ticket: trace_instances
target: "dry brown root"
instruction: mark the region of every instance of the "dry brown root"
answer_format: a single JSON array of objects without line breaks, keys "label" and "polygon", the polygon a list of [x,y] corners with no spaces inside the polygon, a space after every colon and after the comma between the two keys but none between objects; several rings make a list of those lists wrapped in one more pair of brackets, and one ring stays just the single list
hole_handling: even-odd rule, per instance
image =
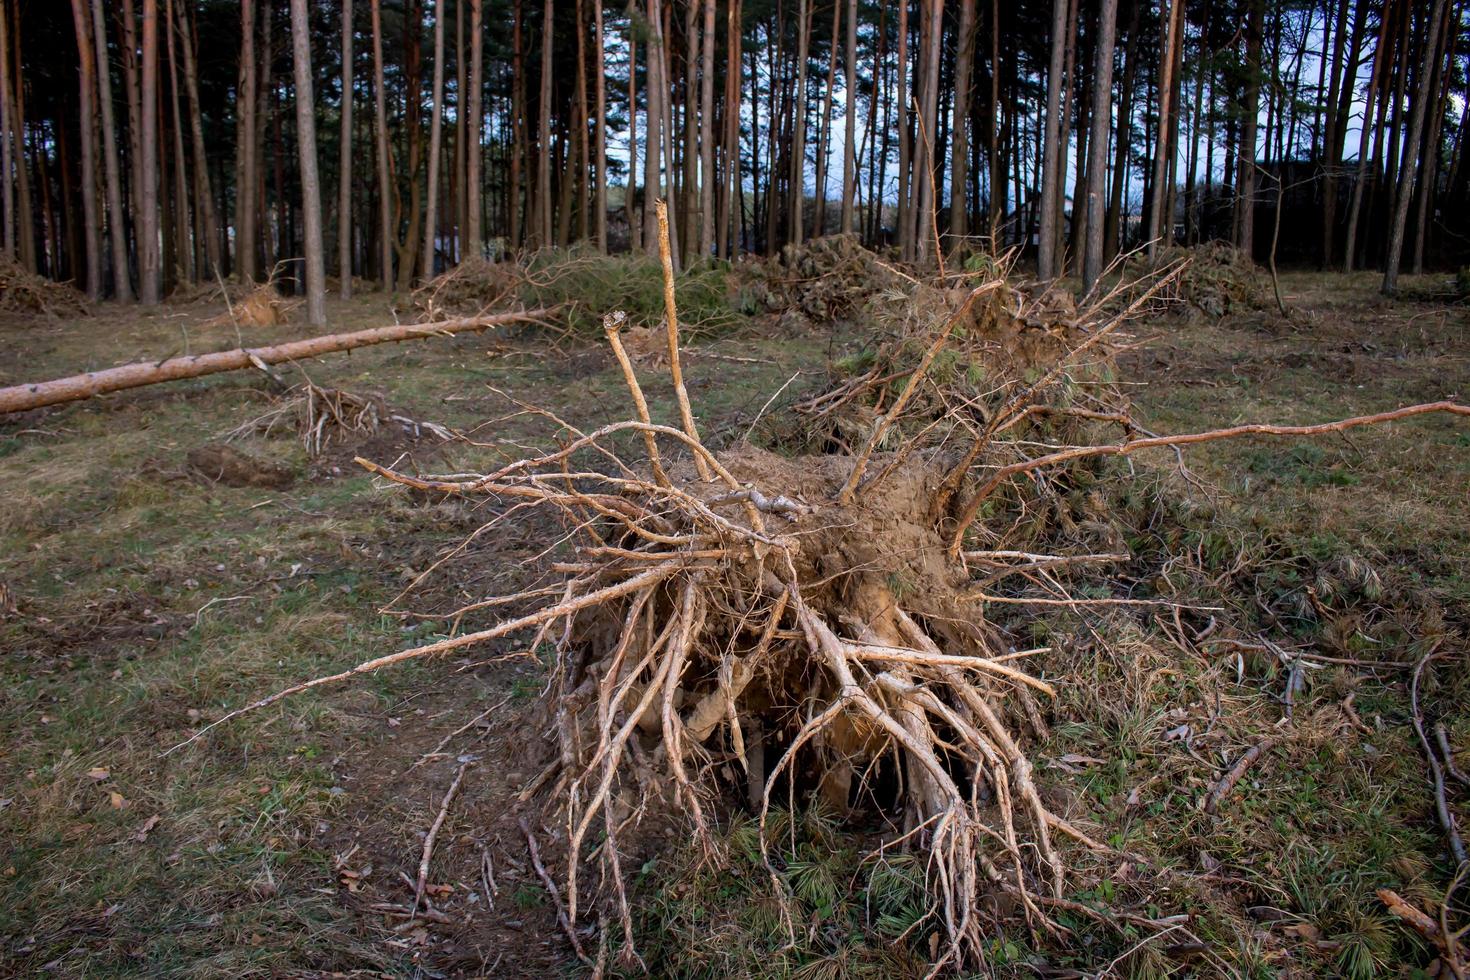
[{"label": "dry brown root", "polygon": [[[1049,695],[1051,686],[1001,659],[979,617],[957,604],[964,569],[943,559],[942,538],[927,522],[925,489],[937,485],[940,472],[922,460],[877,492],[845,505],[835,500],[853,465],[841,456],[787,460],[751,448],[717,457],[679,429],[626,421],[583,436],[561,451],[475,480],[439,481],[369,468],[418,490],[517,499],[556,510],[579,534],[574,555],[556,566],[567,578],[559,601],[538,624],[538,639],[555,637],[557,673],[551,698],[561,746],[559,790],[568,834],[567,907],[573,924],[585,905],[584,864],[594,852],[598,893],[627,913],[621,856],[649,792],[662,794],[685,812],[708,845],[714,798],[732,785],[725,762],[748,766],[747,727],[761,721],[767,748],[782,749],[764,782],[762,808],[812,770],[844,808],[854,796],[853,773],[873,764],[891,766],[906,790],[892,806],[897,836],[928,853],[936,910],[948,927],[952,954],[967,961],[981,952],[979,897],[1003,881],[1024,897],[1037,890],[1060,897],[1066,872],[1051,833],[1066,824],[1046,809],[1009,719],[1018,686]],[[575,454],[606,447],[623,432],[646,432],[678,443],[707,464],[715,479],[702,482],[688,461],[669,467],[667,487],[621,463],[613,476],[571,466]],[[895,575],[914,578],[918,595],[905,604],[888,583]],[[969,616],[969,631],[930,625],[960,615]],[[1038,905],[1025,902],[1037,925],[1047,922]],[[889,548],[913,556],[896,562],[883,558]]]}]

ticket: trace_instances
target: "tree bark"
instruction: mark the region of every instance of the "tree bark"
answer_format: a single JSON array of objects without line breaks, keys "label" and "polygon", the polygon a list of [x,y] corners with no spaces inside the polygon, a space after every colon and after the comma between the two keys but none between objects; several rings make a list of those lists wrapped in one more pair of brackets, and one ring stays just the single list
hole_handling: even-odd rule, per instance
[{"label": "tree bark", "polygon": [[1237,161],[1236,210],[1235,218],[1237,247],[1249,256],[1253,251],[1254,203],[1257,123],[1259,112],[1260,83],[1262,70],[1261,55],[1265,0],[1250,0],[1249,13],[1246,30],[1245,83],[1242,111],[1243,115]]},{"label": "tree bark", "polygon": [[1343,272],[1353,272],[1356,254],[1358,229],[1368,171],[1368,148],[1373,129],[1369,122],[1374,114],[1374,104],[1386,77],[1386,56],[1391,59],[1392,53],[1389,43],[1390,6],[1393,0],[1385,0],[1378,40],[1374,53],[1373,67],[1367,92],[1358,148],[1358,160],[1349,209],[1343,256]]},{"label": "tree bark", "polygon": [[[604,13],[601,0],[594,0],[594,24],[595,40],[594,75],[595,99],[594,142],[595,147],[594,234],[599,252],[606,254],[608,245],[607,236],[606,85]],[[630,125],[636,106],[630,100]],[[630,58],[630,74],[633,70],[633,64]]]},{"label": "tree bark", "polygon": [[536,243],[540,248],[553,245],[553,204],[551,190],[551,174],[552,138],[551,127],[552,61],[554,12],[552,0],[544,1],[541,39],[540,82],[538,137],[538,168],[536,193],[537,239]]},{"label": "tree bark", "polygon": [[[1062,189],[1059,163],[1063,126],[1061,116],[1061,99],[1066,48],[1068,0],[1053,0],[1052,32],[1050,42],[1050,61],[1048,73],[1045,133],[1043,146],[1037,274],[1041,281],[1046,282],[1056,277],[1058,271],[1055,250],[1057,242],[1057,201]],[[1177,5],[1183,0],[1172,0]]]},{"label": "tree bark", "polygon": [[[199,215],[200,234],[203,239],[205,262],[213,274],[221,275],[222,248],[205,144],[198,80],[197,53],[197,36],[187,12],[181,12],[178,27],[184,34],[182,42],[186,92],[190,106],[191,136],[194,167],[195,206]],[[207,278],[201,269],[200,279]]]},{"label": "tree bark", "polygon": [[390,175],[390,154],[387,127],[381,22],[381,0],[370,0],[374,71],[375,123],[379,214],[380,276],[381,286],[384,291],[392,291],[395,281],[393,264],[394,242],[397,236],[393,226]]},{"label": "tree bark", "polygon": [[[845,44],[846,57],[844,83],[846,96],[843,163],[843,176],[840,227],[841,233],[845,235],[853,232],[857,174],[856,167],[856,116],[857,112],[856,95],[857,23],[858,6],[857,0],[847,0],[847,24]],[[966,0],[973,7],[974,0]],[[875,64],[875,78],[879,67]],[[833,42],[835,48],[836,40],[834,35]]]},{"label": "tree bark", "polygon": [[352,127],[354,95],[353,62],[353,0],[342,0],[341,84],[337,219],[339,292],[341,299],[351,299],[353,269],[351,191],[353,174]]},{"label": "tree bark", "polygon": [[86,293],[91,301],[100,300],[102,289],[102,252],[98,213],[96,166],[96,64],[91,37],[91,28],[85,0],[72,0],[73,21],[79,56],[80,121],[84,239],[86,258]]},{"label": "tree bark", "polygon": [[102,8],[103,0],[91,0],[91,12],[94,43],[99,68],[98,84],[101,107],[100,117],[103,140],[103,151],[109,231],[112,255],[114,297],[121,302],[131,302],[133,297],[124,210],[122,205],[121,172],[118,154],[112,97],[111,75],[107,61],[107,36]]},{"label": "tree bark", "polygon": [[896,215],[896,232],[901,257],[906,261],[913,260],[914,244],[910,229],[911,206],[910,177],[912,158],[910,139],[910,109],[907,84],[909,36],[908,19],[910,0],[898,0],[896,86],[896,101],[898,108],[896,135],[899,143]]},{"label": "tree bark", "polygon": [[482,183],[483,138],[482,88],[483,36],[483,0],[470,0],[471,26],[466,161],[467,240],[465,255],[480,259],[484,255]]},{"label": "tree bark", "polygon": [[[1160,245],[1173,243],[1173,216],[1169,206],[1171,198],[1169,177],[1171,160],[1174,154],[1175,111],[1174,102],[1175,97],[1174,74],[1182,42],[1185,0],[1170,0],[1168,26],[1160,64],[1158,130],[1153,163],[1152,191],[1147,236],[1147,254],[1150,260],[1155,257]],[[1257,67],[1249,70],[1259,71],[1260,30],[1258,14],[1252,14],[1252,22],[1256,24],[1255,60]],[[1253,136],[1255,129],[1252,115],[1247,127]],[[1252,101],[1248,96],[1248,113],[1256,112]],[[1254,10],[1259,10],[1264,0],[1255,0]]]},{"label": "tree bark", "polygon": [[439,199],[439,170],[441,159],[444,76],[444,31],[443,0],[438,0],[434,5],[434,63],[431,99],[432,111],[427,181],[424,234],[421,275],[425,281],[433,278],[436,272],[435,261],[437,252]]},{"label": "tree bark", "polygon": [[[1086,199],[1087,223],[1083,262],[1083,285],[1085,291],[1091,291],[1101,274],[1104,262],[1104,191],[1107,174],[1108,135],[1112,127],[1112,81],[1118,0],[1102,0],[1099,21],[1093,84],[1092,128],[1087,165],[1087,195]],[[1126,138],[1121,127],[1118,136],[1120,142]]]},{"label": "tree bark", "polygon": [[[1414,94],[1398,189],[1395,198],[1382,291],[1387,296],[1397,295],[1399,268],[1401,260],[1409,208],[1411,203],[1417,170],[1415,164],[1421,143],[1428,104],[1434,100],[1434,94],[1430,86],[1422,83]],[[1423,48],[1426,67],[1436,56],[1439,44],[1440,29],[1445,19],[1447,0],[1435,0],[1426,28],[1427,35]]]},{"label": "tree bark", "polygon": [[310,38],[306,0],[291,0],[291,8],[297,135],[302,192],[302,206],[304,214],[306,282],[308,323],[319,327],[326,325],[325,292],[325,271],[320,190],[315,129],[315,103],[313,93]]},{"label": "tree bark", "polygon": [[171,111],[173,152],[174,200],[169,203],[174,214],[175,261],[164,272],[191,281],[196,279],[194,253],[189,237],[190,214],[195,204],[190,198],[183,138],[183,121],[181,106],[175,22],[174,0],[167,0],[165,7],[165,31],[169,70],[169,100]]},{"label": "tree bark", "polygon": [[9,4],[0,0],[0,166],[3,170],[3,206],[4,210],[3,249],[5,258],[13,260],[17,252],[16,179],[19,170],[25,166],[19,135],[20,127],[12,104],[9,33]]},{"label": "tree bark", "polygon": [[701,53],[701,79],[699,140],[700,160],[699,184],[700,194],[700,218],[699,261],[707,261],[713,256],[717,223],[715,205],[715,145],[714,60],[716,13],[716,0],[704,0],[703,45]]},{"label": "tree bark", "polygon": [[239,275],[246,280],[254,280],[259,274],[257,262],[257,214],[255,191],[258,182],[256,156],[258,142],[256,128],[257,93],[255,42],[255,0],[241,0],[241,42],[240,65],[235,100],[237,115],[236,149],[237,169],[235,202],[236,264]]},{"label": "tree bark", "polygon": [[791,242],[799,246],[804,241],[805,168],[807,125],[807,73],[809,57],[811,14],[810,0],[799,0],[798,15],[797,79],[795,96],[792,101],[793,125],[790,178],[790,200]]},{"label": "tree bark", "polygon": [[[927,0],[928,18],[924,41],[919,140],[916,155],[922,163],[914,168],[914,178],[918,183],[918,211],[915,255],[920,263],[928,261],[931,246],[935,246],[937,195],[936,181],[942,176],[936,173],[940,150],[937,130],[940,50],[942,42],[944,0]],[[942,262],[942,256],[936,255],[935,259]]]},{"label": "tree bark", "polygon": [[157,0],[143,0],[142,13],[141,132],[141,175],[142,185],[139,195],[139,237],[141,300],[145,305],[157,305],[161,299],[161,266],[159,233],[158,138],[158,87]]},{"label": "tree bark", "polygon": [[968,123],[971,113],[971,88],[976,27],[976,0],[961,0],[957,45],[952,133],[952,152],[949,230],[958,245],[969,233],[967,199],[969,144]]},{"label": "tree bark", "polygon": [[[642,222],[635,208],[638,190],[638,170],[639,156],[637,134],[637,43],[634,20],[630,15],[627,41],[629,54],[628,87],[629,120],[628,165],[628,174],[624,197],[624,209],[629,232],[630,248],[635,252],[642,250]],[[645,183],[647,179],[645,167]]]}]

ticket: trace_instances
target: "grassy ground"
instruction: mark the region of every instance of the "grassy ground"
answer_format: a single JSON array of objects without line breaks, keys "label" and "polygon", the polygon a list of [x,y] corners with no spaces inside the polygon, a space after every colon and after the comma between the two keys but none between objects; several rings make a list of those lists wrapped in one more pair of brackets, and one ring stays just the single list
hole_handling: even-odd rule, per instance
[{"label": "grassy ground", "polygon": [[[531,659],[422,665],[283,702],[163,757],[203,723],[287,682],[329,672],[447,630],[442,620],[384,614],[397,593],[484,520],[477,511],[377,487],[351,464],[352,446],[313,461],[290,435],[248,436],[237,447],[294,473],[286,489],[221,486],[189,467],[188,454],[267,410],[272,397],[266,378],[239,374],[167,385],[0,421],[0,583],[17,608],[0,622],[0,971],[7,974],[216,976],[352,970],[541,976],[566,969],[566,952],[514,816],[517,791],[541,769],[534,704],[540,669]],[[1470,435],[1464,425],[1428,418],[1311,445],[1249,442],[1201,446],[1188,459],[1214,488],[1213,538],[1189,542],[1227,566],[1231,547],[1266,555],[1279,578],[1256,582],[1268,597],[1305,593],[1289,554],[1311,554],[1318,566],[1355,557],[1378,571],[1386,592],[1369,604],[1323,598],[1326,626],[1298,639],[1341,657],[1396,666],[1314,671],[1282,736],[1281,672],[1265,657],[1188,642],[1182,652],[1147,630],[1124,658],[1072,652],[1042,669],[1071,679],[1037,754],[1066,809],[1177,874],[1166,891],[1143,894],[1136,869],[1087,866],[1080,876],[1088,901],[1198,913],[1192,928],[1211,948],[1187,970],[1265,974],[1378,976],[1429,958],[1373,905],[1372,888],[1392,884],[1427,900],[1447,875],[1420,754],[1406,721],[1405,665],[1437,637],[1456,651],[1427,694],[1462,754],[1470,740],[1464,640],[1470,604]],[[1143,323],[1128,367],[1153,428],[1172,432],[1248,420],[1312,421],[1460,394],[1470,386],[1470,335],[1464,308],[1377,299],[1371,278],[1293,276],[1283,283],[1298,320],[1252,314],[1211,322]],[[547,439],[554,427],[517,411],[493,386],[579,425],[623,417],[622,381],[598,348],[503,337],[465,337],[355,352],[301,365],[317,384],[377,392],[404,414],[473,432],[474,446],[383,436],[359,450],[377,460],[468,471]],[[205,305],[0,324],[0,384],[236,344],[234,328],[209,324],[221,310]],[[826,334],[771,338],[754,328],[696,342],[685,371],[706,430],[730,440],[794,372],[818,373],[834,343]],[[669,969],[729,973],[729,949],[761,940],[760,898],[720,876],[657,890],[678,858],[647,869],[646,927]],[[835,937],[756,962],[772,974],[803,967],[897,975],[925,950],[899,946],[873,961],[847,864],[809,874],[814,918],[837,923]],[[545,536],[513,524],[479,545],[405,604],[431,615],[525,581]],[[997,937],[997,962],[1102,965],[1132,943],[1080,922],[1071,958],[1029,936]],[[422,839],[462,758],[474,758],[435,852],[431,895],[443,921],[412,923],[393,909],[410,903]],[[1215,818],[1196,810],[1202,791],[1243,748],[1274,732],[1280,742]],[[331,307],[340,329],[390,322],[394,314],[375,295]],[[1120,959],[1122,972],[1166,971],[1166,941]],[[250,344],[304,335],[302,326],[256,331]],[[497,709],[417,766],[447,736],[489,707]],[[906,880],[881,883],[901,911]],[[1348,693],[1365,727],[1344,722]],[[673,417],[672,399],[659,397],[654,414]],[[476,662],[516,649],[473,651]]]}]

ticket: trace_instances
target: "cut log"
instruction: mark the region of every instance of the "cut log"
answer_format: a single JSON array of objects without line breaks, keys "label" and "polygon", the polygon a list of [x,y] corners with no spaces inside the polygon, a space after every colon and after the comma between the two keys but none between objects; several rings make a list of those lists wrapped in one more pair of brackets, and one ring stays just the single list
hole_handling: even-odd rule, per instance
[{"label": "cut log", "polygon": [[483,330],[512,323],[534,321],[551,315],[550,309],[539,309],[422,323],[373,328],[348,333],[324,335],[265,347],[235,349],[173,358],[155,362],[140,362],[48,381],[0,388],[0,414],[16,412],[93,397],[115,391],[252,367],[306,359],[366,346]]}]

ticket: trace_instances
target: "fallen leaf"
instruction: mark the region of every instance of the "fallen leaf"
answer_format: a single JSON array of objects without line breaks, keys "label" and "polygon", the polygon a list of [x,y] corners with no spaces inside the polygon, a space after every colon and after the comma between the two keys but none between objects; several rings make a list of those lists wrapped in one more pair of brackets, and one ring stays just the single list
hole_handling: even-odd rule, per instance
[{"label": "fallen leaf", "polygon": [[110,777],[110,772],[106,768],[96,767],[88,771],[87,776],[94,781],[104,781]]},{"label": "fallen leaf", "polygon": [[147,819],[141,827],[135,836],[135,840],[139,842],[145,842],[149,834],[161,821],[161,816],[156,814]]},{"label": "fallen leaf", "polygon": [[1060,757],[1061,762],[1082,765],[1102,764],[1104,760],[1097,758],[1079,754],[1069,753]]},{"label": "fallen leaf", "polygon": [[108,794],[112,808],[121,810],[130,804],[120,792],[112,791]]}]

